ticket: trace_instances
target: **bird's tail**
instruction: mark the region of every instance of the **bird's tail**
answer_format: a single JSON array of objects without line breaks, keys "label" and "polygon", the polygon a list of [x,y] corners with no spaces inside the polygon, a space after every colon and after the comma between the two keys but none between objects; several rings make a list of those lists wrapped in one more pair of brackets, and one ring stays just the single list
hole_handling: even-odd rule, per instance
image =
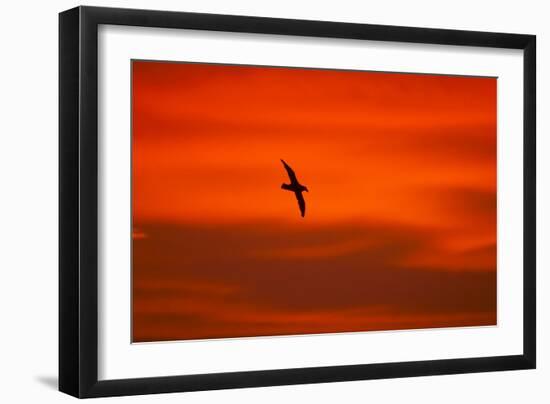
[{"label": "bird's tail", "polygon": [[283,183],[281,186],[282,189],[286,190],[293,191],[293,190],[290,184]]}]

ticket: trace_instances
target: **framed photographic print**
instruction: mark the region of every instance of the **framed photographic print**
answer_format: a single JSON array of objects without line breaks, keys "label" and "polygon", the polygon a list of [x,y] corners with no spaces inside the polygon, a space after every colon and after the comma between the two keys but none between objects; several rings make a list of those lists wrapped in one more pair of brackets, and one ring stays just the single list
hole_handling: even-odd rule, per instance
[{"label": "framed photographic print", "polygon": [[59,389],[78,398],[523,369],[535,368],[535,35],[526,35],[175,12],[80,7],[60,13],[60,334]]}]

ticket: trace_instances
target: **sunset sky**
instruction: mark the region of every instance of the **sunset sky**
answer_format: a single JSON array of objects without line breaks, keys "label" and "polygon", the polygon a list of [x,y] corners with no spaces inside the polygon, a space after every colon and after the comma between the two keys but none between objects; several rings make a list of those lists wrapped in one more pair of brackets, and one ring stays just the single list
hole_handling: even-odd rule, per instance
[{"label": "sunset sky", "polygon": [[[133,193],[133,342],[482,325],[496,324],[496,78],[489,78],[140,61],[132,62]],[[307,206],[306,218],[301,218],[294,195],[279,186],[289,179],[279,159],[284,158],[311,192],[304,194]]]}]

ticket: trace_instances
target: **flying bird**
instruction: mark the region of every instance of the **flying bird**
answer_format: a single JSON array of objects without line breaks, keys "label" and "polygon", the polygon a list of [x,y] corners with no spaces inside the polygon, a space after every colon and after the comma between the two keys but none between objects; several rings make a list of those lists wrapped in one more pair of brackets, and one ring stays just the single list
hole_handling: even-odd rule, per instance
[{"label": "flying bird", "polygon": [[302,218],[304,217],[306,208],[304,199],[303,195],[303,191],[309,192],[307,187],[299,183],[297,179],[296,175],[292,168],[283,160],[281,158],[281,161],[288,174],[290,180],[290,184],[283,183],[281,186],[282,189],[294,192],[297,199]]}]

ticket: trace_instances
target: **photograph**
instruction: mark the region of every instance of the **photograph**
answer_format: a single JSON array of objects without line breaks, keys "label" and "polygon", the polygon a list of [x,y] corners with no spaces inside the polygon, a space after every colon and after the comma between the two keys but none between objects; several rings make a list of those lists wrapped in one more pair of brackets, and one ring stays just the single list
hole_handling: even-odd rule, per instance
[{"label": "photograph", "polygon": [[[472,376],[471,392],[490,379],[505,398],[506,373],[525,378],[537,371],[537,189],[536,174],[537,34],[525,24],[459,25],[447,20],[343,18],[343,14],[320,14],[309,7],[294,15],[233,12],[75,6],[59,13],[58,38],[58,209],[58,390],[77,398],[128,396],[197,391],[239,389],[371,380],[373,401],[387,399],[387,385],[404,386],[388,379],[415,378],[410,386],[425,395],[426,387],[417,381],[426,376],[458,375],[435,390],[434,397],[455,389],[460,374],[492,372],[488,379]],[[327,400],[355,394],[352,383],[342,383],[342,391]],[[414,396],[394,388],[396,402]],[[269,395],[276,402],[297,400]],[[495,13],[479,13],[490,22]]]},{"label": "photograph", "polygon": [[79,402],[118,404],[548,404],[550,373],[550,247],[550,157],[550,78],[550,31],[548,3],[532,0],[517,2],[467,0],[452,5],[435,0],[365,2],[352,0],[329,2],[307,0],[273,1],[235,0],[158,1],[94,0],[88,6],[70,0],[32,1],[3,3],[1,83],[0,160],[2,171],[2,341],[0,348],[3,403],[12,404],[69,404]]},{"label": "photograph", "polygon": [[132,191],[132,342],[147,342],[460,327],[497,326],[497,77],[492,77],[204,63],[177,61],[131,60]]}]

